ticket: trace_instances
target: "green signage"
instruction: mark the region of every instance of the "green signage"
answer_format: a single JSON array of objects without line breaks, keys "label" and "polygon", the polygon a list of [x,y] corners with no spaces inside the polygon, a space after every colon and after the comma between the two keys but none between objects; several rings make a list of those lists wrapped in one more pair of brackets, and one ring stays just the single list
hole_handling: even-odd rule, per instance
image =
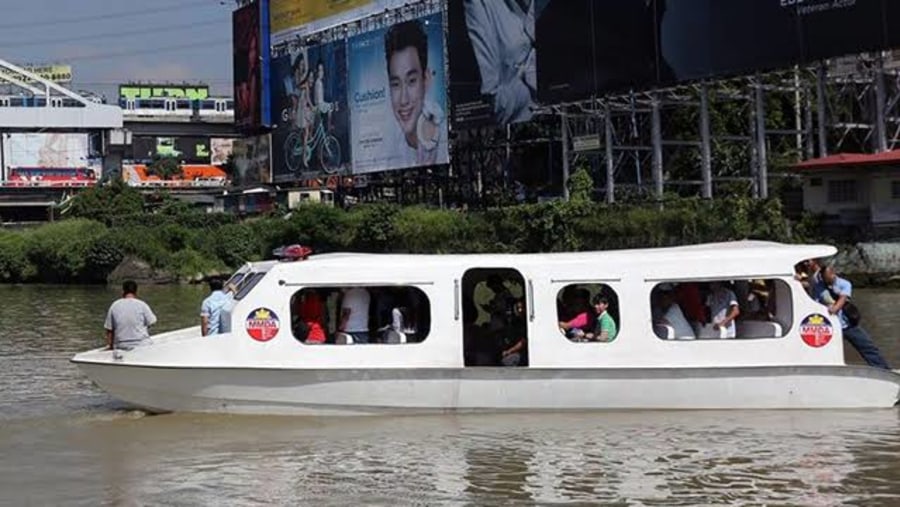
[{"label": "green signage", "polygon": [[176,86],[168,85],[164,86],[146,85],[129,85],[125,86],[120,86],[120,97],[128,100],[137,99],[166,98],[185,98],[191,100],[201,100],[209,97],[209,90],[208,86]]}]

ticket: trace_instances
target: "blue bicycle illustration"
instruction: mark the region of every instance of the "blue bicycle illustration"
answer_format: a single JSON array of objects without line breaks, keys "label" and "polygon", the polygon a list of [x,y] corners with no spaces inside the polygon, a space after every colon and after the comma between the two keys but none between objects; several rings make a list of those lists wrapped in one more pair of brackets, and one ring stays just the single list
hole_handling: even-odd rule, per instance
[{"label": "blue bicycle illustration", "polygon": [[288,167],[291,171],[297,173],[308,167],[313,155],[318,160],[320,167],[325,174],[334,174],[340,170],[342,159],[340,143],[338,139],[326,130],[326,121],[322,114],[314,114],[316,127],[304,146],[302,129],[292,129],[284,144],[285,160]]}]

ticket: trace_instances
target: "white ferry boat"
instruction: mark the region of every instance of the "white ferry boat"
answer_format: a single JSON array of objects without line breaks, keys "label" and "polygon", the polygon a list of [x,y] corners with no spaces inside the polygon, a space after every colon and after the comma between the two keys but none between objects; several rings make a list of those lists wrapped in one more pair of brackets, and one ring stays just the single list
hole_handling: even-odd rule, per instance
[{"label": "white ferry boat", "polygon": [[[835,255],[834,247],[744,241],[673,248],[579,253],[512,255],[385,255],[341,253],[248,264],[231,278],[237,289],[223,319],[224,334],[202,337],[198,327],[153,336],[152,344],[125,352],[100,349],[76,355],[73,360],[91,380],[119,399],[152,411],[174,411],[318,415],[350,415],[466,411],[548,411],[610,409],[786,409],[892,407],[899,401],[900,375],[889,371],[845,364],[840,321],[811,299],[794,276],[794,266],[803,260]],[[741,313],[732,325],[712,326],[717,320],[714,293],[737,301]],[[672,303],[678,306],[689,328],[670,319]]]}]

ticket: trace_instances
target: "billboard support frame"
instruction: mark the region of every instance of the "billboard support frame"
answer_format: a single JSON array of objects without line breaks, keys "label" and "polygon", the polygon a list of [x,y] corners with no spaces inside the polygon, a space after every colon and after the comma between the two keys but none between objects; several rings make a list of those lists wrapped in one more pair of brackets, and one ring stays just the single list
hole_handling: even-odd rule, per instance
[{"label": "billboard support frame", "polygon": [[563,198],[566,202],[570,201],[570,191],[569,187],[570,173],[569,138],[568,117],[566,112],[562,111],[560,114],[561,126],[562,163],[563,179]]},{"label": "billboard support frame", "polygon": [[662,133],[660,103],[658,95],[654,93],[651,98],[651,135],[652,151],[652,168],[655,196],[658,201],[663,200],[665,189],[663,166],[664,161],[663,158]]},{"label": "billboard support frame", "polygon": [[880,52],[876,58],[876,66],[873,76],[874,80],[875,116],[875,151],[880,153],[888,150],[888,146],[886,128],[886,94],[885,75],[884,60],[883,56]]},{"label": "billboard support frame", "polygon": [[816,70],[817,106],[818,128],[818,136],[819,156],[824,157],[829,155],[827,137],[827,120],[826,87],[827,83],[828,71],[827,66],[825,62],[820,62]]},{"label": "billboard support frame", "polygon": [[709,90],[707,82],[703,82],[700,86],[700,115],[699,119],[700,125],[701,149],[701,171],[702,185],[701,194],[703,199],[712,199],[713,195],[712,178],[712,161],[711,140],[710,121],[709,98]]},{"label": "billboard support frame", "polygon": [[761,199],[768,199],[768,149],[766,139],[766,115],[765,92],[764,85],[760,82],[756,82],[754,89],[754,106],[756,123],[755,138],[757,145],[757,169],[756,180],[754,190],[754,197]]}]

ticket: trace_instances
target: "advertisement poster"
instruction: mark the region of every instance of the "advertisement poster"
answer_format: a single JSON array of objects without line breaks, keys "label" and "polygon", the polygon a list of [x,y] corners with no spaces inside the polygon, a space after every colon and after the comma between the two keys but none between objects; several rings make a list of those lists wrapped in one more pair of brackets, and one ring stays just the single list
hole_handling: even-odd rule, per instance
[{"label": "advertisement poster", "polygon": [[231,177],[232,184],[236,186],[246,186],[271,182],[271,170],[270,165],[271,157],[269,134],[234,140],[233,149],[234,171]]},{"label": "advertisement poster", "polygon": [[797,2],[796,9],[802,30],[803,42],[803,60],[814,61],[837,56],[880,50],[891,46],[883,29],[888,14],[884,11],[899,3],[895,0],[808,0],[804,2]]},{"label": "advertisement poster", "polygon": [[273,179],[277,182],[314,178],[322,175],[349,172],[351,164],[350,127],[350,111],[347,101],[348,96],[346,42],[342,40],[303,48],[279,57],[273,65],[273,75],[275,103],[280,114],[278,126],[273,133]]},{"label": "advertisement poster", "polygon": [[209,137],[158,137],[134,136],[132,142],[132,160],[136,162],[151,163],[155,157],[169,157],[177,159],[180,163],[195,164],[209,164],[212,156]]},{"label": "advertisement poster", "polygon": [[232,156],[233,152],[234,139],[226,138],[210,138],[211,152],[210,164],[218,166],[222,166],[226,164],[230,156]]},{"label": "advertisement poster", "polygon": [[446,87],[445,82],[442,14],[436,14],[397,23],[389,27],[354,36],[349,41],[349,96],[351,115],[351,136],[353,172],[359,174],[389,170],[449,163]]},{"label": "advertisement poster", "polygon": [[86,167],[90,166],[88,134],[36,133],[22,134],[3,134],[4,148],[4,163],[7,168],[19,167],[72,168]]},{"label": "advertisement poster", "polygon": [[649,88],[669,74],[668,68],[657,63],[656,35],[657,29],[656,2],[641,0],[548,0],[536,14],[536,31],[538,43],[537,64],[539,96],[542,102],[554,103],[578,100],[632,88]]},{"label": "advertisement poster", "polygon": [[490,125],[502,125],[530,120],[537,105],[537,85],[535,19],[535,2],[531,0],[450,0],[448,8],[450,68],[450,89],[453,105],[453,123],[462,127]]},{"label": "advertisement poster", "polygon": [[304,35],[316,32],[387,10],[399,8],[407,4],[410,0],[271,0],[270,7],[271,30],[273,43],[279,43],[290,37],[298,35]]},{"label": "advertisement poster", "polygon": [[263,127],[271,125],[270,98],[267,80],[269,73],[270,58],[268,49],[270,45],[267,24],[268,0],[258,0],[233,12],[233,66],[235,109],[235,125],[237,129],[244,132],[257,130]]}]

